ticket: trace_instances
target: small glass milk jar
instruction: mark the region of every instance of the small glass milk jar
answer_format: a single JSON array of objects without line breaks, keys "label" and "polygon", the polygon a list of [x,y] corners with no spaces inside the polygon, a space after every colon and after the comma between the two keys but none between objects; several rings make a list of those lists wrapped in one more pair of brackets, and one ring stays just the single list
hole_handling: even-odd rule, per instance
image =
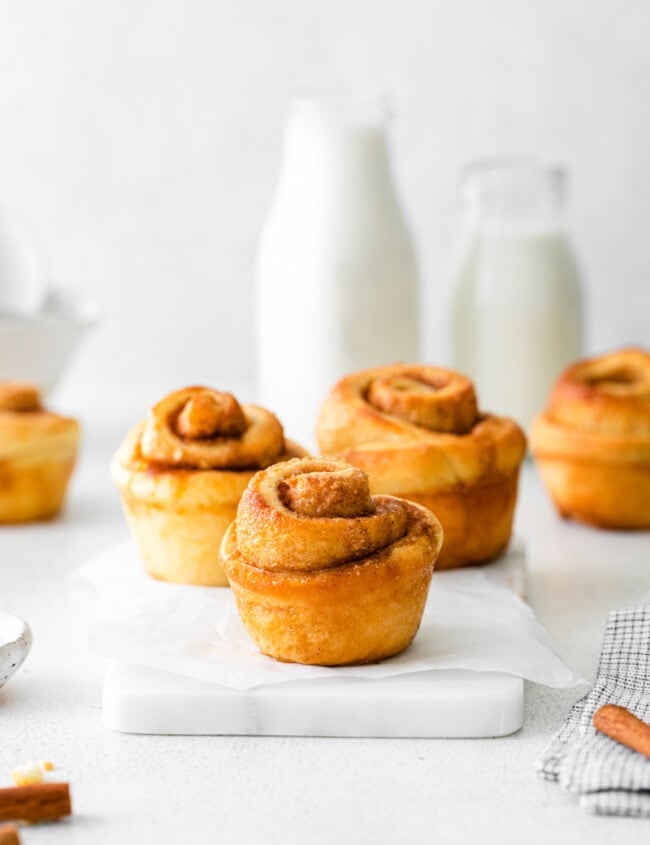
[{"label": "small glass milk jar", "polygon": [[542,409],[552,383],[566,365],[580,356],[582,345],[582,298],[578,269],[562,217],[566,188],[565,170],[525,160],[500,160],[475,163],[466,168],[460,180],[464,218],[452,278],[450,325],[451,364],[474,379],[484,409],[514,418],[526,429]]}]

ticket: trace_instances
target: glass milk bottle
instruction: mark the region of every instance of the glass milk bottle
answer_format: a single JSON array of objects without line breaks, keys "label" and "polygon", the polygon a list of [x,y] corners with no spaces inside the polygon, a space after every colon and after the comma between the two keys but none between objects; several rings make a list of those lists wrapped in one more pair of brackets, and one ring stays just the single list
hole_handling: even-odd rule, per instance
[{"label": "glass milk bottle", "polygon": [[315,420],[321,403],[336,381],[350,371],[401,360],[418,360],[418,293],[416,260],[412,243],[401,212],[391,176],[385,129],[385,107],[380,100],[329,99],[302,95],[293,101],[287,124],[280,179],[262,234],[257,267],[257,368],[259,401],[279,414],[289,435],[312,443]]},{"label": "glass milk bottle", "polygon": [[582,315],[580,282],[573,252],[561,218],[566,182],[564,170],[525,161],[505,161],[478,163],[466,169],[461,184],[465,218],[453,277],[450,323],[452,364],[475,380],[483,409],[513,417],[526,429],[543,407],[553,381],[566,365],[580,356],[582,340]]}]

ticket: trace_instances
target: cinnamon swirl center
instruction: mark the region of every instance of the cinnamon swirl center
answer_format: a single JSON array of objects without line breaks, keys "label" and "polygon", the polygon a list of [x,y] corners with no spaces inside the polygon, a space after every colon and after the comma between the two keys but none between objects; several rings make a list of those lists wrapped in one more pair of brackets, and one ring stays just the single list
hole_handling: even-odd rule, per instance
[{"label": "cinnamon swirl center", "polygon": [[190,398],[181,409],[176,420],[176,431],[180,436],[190,439],[212,438],[217,436],[228,437],[236,437],[242,434],[247,426],[243,410],[233,395],[228,393],[219,393],[215,391],[205,391]]},{"label": "cinnamon swirl center", "polygon": [[429,367],[406,369],[375,378],[368,387],[366,399],[375,408],[406,420],[412,423],[435,431],[462,434],[471,430],[478,417],[477,401],[472,383],[465,377],[452,371]]},{"label": "cinnamon swirl center", "polygon": [[5,382],[0,385],[0,411],[21,412],[30,412],[42,410],[40,392],[36,386],[28,383],[16,382]]},{"label": "cinnamon swirl center", "polygon": [[366,516],[375,513],[376,509],[370,494],[368,477],[360,470],[350,467],[337,472],[325,471],[315,471],[293,476],[286,480],[280,480],[278,484],[278,496],[286,508],[303,516],[321,518],[341,517],[348,518]]},{"label": "cinnamon swirl center", "polygon": [[629,361],[603,360],[589,366],[585,367],[584,371],[576,373],[577,380],[596,390],[617,395],[643,396],[650,398],[650,367],[643,368],[640,363]]},{"label": "cinnamon swirl center", "polygon": [[140,452],[149,463],[182,468],[205,469],[259,469],[274,463],[286,449],[282,426],[274,415],[265,409],[251,405],[240,406],[234,396],[203,387],[189,387],[170,394],[155,405],[149,413],[140,438]]},{"label": "cinnamon swirl center", "polygon": [[239,549],[250,564],[269,569],[289,569],[305,571],[333,567],[376,553],[402,538],[407,531],[408,507],[404,501],[386,496],[370,496],[368,478],[362,471],[344,462],[313,459],[297,459],[275,465],[257,474],[251,479],[238,507],[237,530]]}]

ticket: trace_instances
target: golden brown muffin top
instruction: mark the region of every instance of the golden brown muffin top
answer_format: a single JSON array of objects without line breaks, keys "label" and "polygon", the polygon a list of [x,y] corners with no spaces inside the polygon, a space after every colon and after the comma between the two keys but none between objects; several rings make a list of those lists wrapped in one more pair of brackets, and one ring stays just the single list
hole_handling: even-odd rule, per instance
[{"label": "golden brown muffin top", "polygon": [[613,435],[650,436],[650,352],[640,348],[626,348],[574,363],[563,372],[553,387],[545,415],[552,422],[569,427]]},{"label": "golden brown muffin top", "polygon": [[15,459],[29,457],[34,460],[36,456],[46,453],[55,453],[60,449],[65,451],[75,447],[80,436],[80,427],[76,420],[51,412],[44,408],[38,387],[31,383],[12,381],[0,382],[0,459]]},{"label": "golden brown muffin top", "polygon": [[391,496],[370,496],[367,475],[344,461],[303,458],[277,464],[257,473],[251,480],[239,503],[236,522],[238,549],[250,565],[268,569],[306,571],[330,568],[375,554],[405,537],[413,520],[413,508],[418,511],[418,529],[436,536],[436,555],[441,541],[441,529],[435,518],[415,505]]},{"label": "golden brown muffin top", "polygon": [[9,381],[5,382],[0,382],[0,412],[4,411],[19,412],[30,412],[42,410],[40,391],[36,385],[26,382]]},{"label": "golden brown muffin top", "polygon": [[440,484],[469,483],[494,473],[508,473],[517,467],[525,454],[525,438],[519,426],[508,418],[479,412],[474,387],[468,378],[454,370],[414,364],[397,364],[349,374],[336,384],[322,406],[317,423],[317,437],[322,454],[344,457],[356,464],[361,457],[379,463],[384,455],[396,467],[403,463],[404,473],[410,476],[418,472],[418,463],[426,462],[428,476],[439,479]]},{"label": "golden brown muffin top", "polygon": [[231,469],[258,469],[270,465],[287,451],[282,425],[270,411],[254,405],[241,405],[232,394],[200,386],[193,386],[172,392],[152,407],[139,433],[138,442],[139,457],[148,464],[169,467],[204,469],[226,468]]}]

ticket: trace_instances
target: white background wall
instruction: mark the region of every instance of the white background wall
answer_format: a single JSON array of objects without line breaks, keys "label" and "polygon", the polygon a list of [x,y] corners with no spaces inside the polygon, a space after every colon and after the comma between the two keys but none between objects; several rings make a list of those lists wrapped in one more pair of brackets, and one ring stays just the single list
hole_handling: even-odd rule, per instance
[{"label": "white background wall", "polygon": [[588,350],[650,340],[650,4],[645,0],[446,0],[73,0],[1,0],[0,5],[0,201],[22,210],[35,221],[50,246],[54,278],[98,302],[104,316],[69,373],[68,383],[147,380],[150,385],[205,381],[219,385],[253,374],[252,273],[257,238],[277,174],[283,120],[290,91],[298,85],[337,83],[384,88],[394,103],[393,156],[396,176],[421,256],[427,331],[424,348],[431,359],[444,360],[445,270],[457,222],[455,191],[458,170],[470,158],[499,154],[533,154],[566,163],[572,173],[570,219],[584,270],[588,293]]}]

